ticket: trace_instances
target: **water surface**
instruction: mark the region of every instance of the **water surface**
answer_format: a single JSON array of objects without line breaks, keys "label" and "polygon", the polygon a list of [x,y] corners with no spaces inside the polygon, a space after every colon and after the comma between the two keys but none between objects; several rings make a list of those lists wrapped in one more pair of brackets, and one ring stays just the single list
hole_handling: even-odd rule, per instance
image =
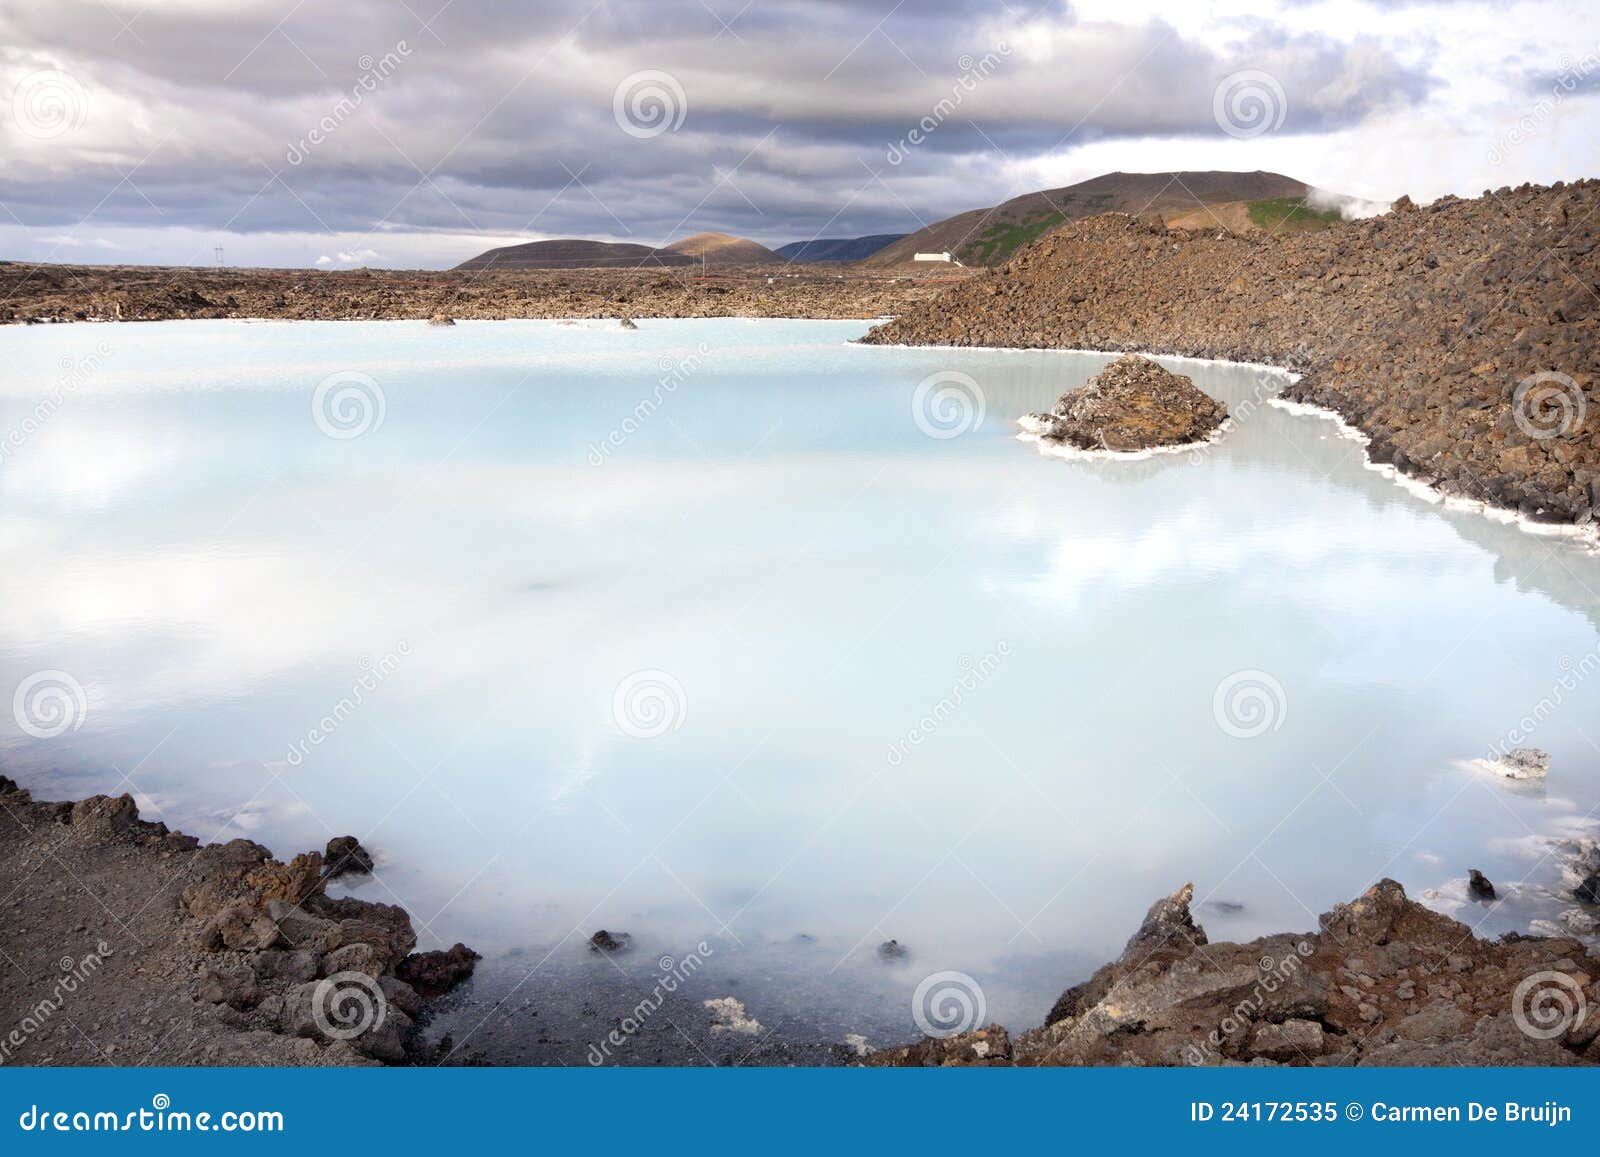
[{"label": "water surface", "polygon": [[[1300,927],[1384,874],[1455,907],[1467,866],[1484,869],[1514,902],[1457,911],[1495,933],[1560,911],[1548,834],[1579,829],[1600,799],[1596,663],[1600,563],[1573,543],[1427,504],[1362,466],[1361,450],[1327,423],[1264,405],[1283,380],[1268,370],[1169,362],[1236,412],[1227,436],[1204,452],[1130,461],[1056,461],[1013,439],[1016,417],[1080,383],[1108,359],[1067,353],[875,349],[848,345],[867,323],[684,320],[623,331],[604,323],[182,323],[4,328],[0,408],[0,691],[67,675],[68,729],[0,715],[0,759],[42,796],[132,790],[145,810],[208,840],[248,835],[283,855],[355,832],[381,861],[361,895],[405,904],[429,947],[462,939],[486,953],[479,978],[438,1023],[498,1059],[575,1060],[654,979],[660,957],[709,950],[673,1014],[689,1047],[711,1060],[765,1040],[712,1033],[698,1000],[736,993],[775,1041],[906,1040],[917,982],[942,969],[975,977],[992,1020],[1033,1026],[1062,988],[1117,951],[1151,900],[1192,879],[1214,940]],[[1512,734],[1552,752],[1549,784],[1520,791],[1459,767]],[[613,963],[581,944],[600,926],[632,932],[635,951]],[[899,964],[876,955],[891,937],[910,950]]]}]

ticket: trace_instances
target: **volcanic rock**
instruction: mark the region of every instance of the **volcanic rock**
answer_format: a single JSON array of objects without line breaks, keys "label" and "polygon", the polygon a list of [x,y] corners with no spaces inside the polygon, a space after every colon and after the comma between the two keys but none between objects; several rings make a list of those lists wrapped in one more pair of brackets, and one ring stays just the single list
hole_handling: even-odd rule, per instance
[{"label": "volcanic rock", "polygon": [[407,957],[396,966],[394,974],[425,997],[442,994],[470,977],[481,956],[458,942],[448,950],[415,953]]},{"label": "volcanic rock", "polygon": [[1147,358],[1127,354],[1109,365],[1083,387],[1063,394],[1049,414],[1029,414],[1022,424],[1045,444],[1064,443],[1081,450],[1129,452],[1203,442],[1213,435],[1227,419],[1226,407],[1194,386],[1190,379],[1170,372]]},{"label": "volcanic rock", "polygon": [[325,868],[324,873],[327,878],[334,878],[351,873],[372,873],[375,864],[370,854],[354,836],[339,836],[329,840],[324,853]]},{"label": "volcanic rock", "polygon": [[625,950],[631,942],[631,936],[627,933],[612,933],[602,928],[592,935],[588,941],[591,951],[611,953]]}]

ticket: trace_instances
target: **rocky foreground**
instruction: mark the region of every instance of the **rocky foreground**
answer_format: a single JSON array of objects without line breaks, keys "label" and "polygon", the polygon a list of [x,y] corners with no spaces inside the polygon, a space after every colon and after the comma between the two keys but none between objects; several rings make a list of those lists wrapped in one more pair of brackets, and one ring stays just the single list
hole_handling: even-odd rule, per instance
[{"label": "rocky foreground", "polygon": [[608,269],[483,271],[333,271],[175,267],[98,267],[0,262],[0,322],[133,321],[234,318],[299,320],[592,318],[633,317],[750,317],[852,319],[887,316],[932,296],[968,271],[948,268],[920,274],[826,270],[811,266],[767,265],[748,268],[721,268],[707,277],[694,270]]},{"label": "rocky foreground", "polygon": [[1192,381],[1138,355],[1125,355],[1112,363],[1082,387],[1064,393],[1050,412],[1026,415],[1021,425],[1046,448],[1064,447],[1082,451],[1124,453],[1173,448],[1205,442],[1219,431],[1229,416],[1225,406],[1194,386]]},{"label": "rocky foreground", "polygon": [[1191,913],[1192,885],[1154,904],[1120,957],[1062,995],[1041,1027],[1014,1039],[999,1025],[874,1053],[864,1063],[882,1066],[971,1065],[1325,1065],[1446,1066],[1600,1064],[1600,962],[1579,940],[1565,937],[1481,940],[1466,926],[1408,899],[1399,884],[1386,878],[1352,902],[1321,916],[1317,934],[1278,934],[1244,944],[1210,943]]},{"label": "rocky foreground", "polygon": [[1540,521],[1590,524],[1600,513],[1600,180],[1568,184],[1500,189],[1471,201],[1448,196],[1421,208],[1402,197],[1388,215],[1292,236],[1234,235],[1224,229],[1177,229],[1127,214],[1108,214],[1067,225],[1021,251],[1006,266],[977,277],[871,331],[870,343],[1124,350],[1267,362],[1303,373],[1286,397],[1332,409],[1371,438],[1370,455],[1452,496],[1507,507]]},{"label": "rocky foreground", "polygon": [[140,818],[131,796],[96,796],[73,803],[37,802],[10,780],[0,776],[0,880],[5,882],[0,944],[0,1063],[34,1065],[339,1065],[424,1063],[438,1059],[420,1042],[415,1025],[430,999],[469,975],[477,956],[465,947],[420,953],[408,913],[397,906],[326,895],[330,877],[371,868],[357,842],[344,836],[330,844],[330,860],[314,851],[280,863],[263,846],[244,839],[209,845]]}]

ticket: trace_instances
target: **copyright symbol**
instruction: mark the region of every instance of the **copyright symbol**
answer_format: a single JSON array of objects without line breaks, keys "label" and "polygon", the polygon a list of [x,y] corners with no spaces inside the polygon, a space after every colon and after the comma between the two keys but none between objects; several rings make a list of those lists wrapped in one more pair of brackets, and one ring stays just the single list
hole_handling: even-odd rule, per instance
[{"label": "copyright symbol", "polygon": [[1345,1110],[1345,1114],[1348,1120],[1353,1122],[1361,1120],[1364,1114],[1363,1107],[1358,1103],[1352,1102],[1347,1104]]}]

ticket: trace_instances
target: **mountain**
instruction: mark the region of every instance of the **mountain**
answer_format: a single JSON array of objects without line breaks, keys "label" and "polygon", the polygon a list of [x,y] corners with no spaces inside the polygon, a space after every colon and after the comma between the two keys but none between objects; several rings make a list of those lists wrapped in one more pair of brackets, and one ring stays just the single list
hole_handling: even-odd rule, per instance
[{"label": "mountain", "polygon": [[1311,191],[1306,184],[1277,173],[1205,171],[1201,172],[1110,173],[1065,187],[1026,194],[989,208],[971,210],[933,224],[883,248],[865,260],[868,265],[889,265],[912,260],[914,253],[949,251],[968,266],[1002,264],[1013,252],[1063,222],[1111,211],[1168,215],[1188,213],[1203,206],[1239,204],[1242,212],[1232,214],[1237,220],[1250,221],[1261,214],[1251,209],[1253,203],[1269,201],[1284,203],[1303,200]]},{"label": "mountain", "polygon": [[782,261],[781,257],[771,249],[749,240],[717,232],[704,232],[684,238],[665,247],[661,252],[677,255],[710,265],[747,265]]},{"label": "mountain", "polygon": [[458,265],[456,270],[471,271],[517,269],[617,268],[669,265],[682,266],[697,264],[697,260],[686,255],[632,243],[612,243],[583,239],[559,239],[533,242],[491,249]]},{"label": "mountain", "polygon": [[779,256],[792,263],[805,263],[825,261],[853,261],[865,259],[889,245],[904,238],[908,234],[880,234],[848,239],[820,239],[786,244],[774,250]]}]

